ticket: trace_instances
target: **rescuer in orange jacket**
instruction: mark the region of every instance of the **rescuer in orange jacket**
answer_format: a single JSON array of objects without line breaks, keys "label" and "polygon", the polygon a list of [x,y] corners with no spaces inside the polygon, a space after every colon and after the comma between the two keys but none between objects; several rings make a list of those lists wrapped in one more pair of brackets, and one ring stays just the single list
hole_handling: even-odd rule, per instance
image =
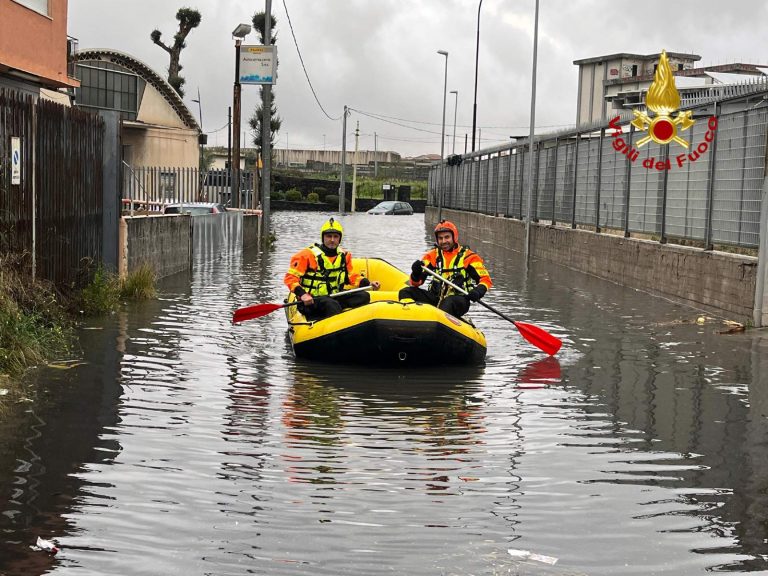
[{"label": "rescuer in orange jacket", "polygon": [[[413,263],[409,286],[400,290],[399,299],[411,299],[417,302],[428,303],[436,306],[455,317],[461,317],[468,311],[471,301],[478,302],[493,285],[482,258],[467,247],[458,243],[458,228],[451,222],[443,219],[434,229],[436,246],[421,258]],[[419,288],[428,276],[421,267],[427,267],[467,291],[468,295],[461,294],[447,284],[435,279],[431,280],[426,290]]]},{"label": "rescuer in orange jacket", "polygon": [[372,285],[373,289],[378,289],[379,282],[371,282],[354,271],[351,253],[340,247],[343,229],[340,223],[331,218],[321,228],[321,243],[312,245],[300,251],[291,257],[289,270],[284,277],[284,283],[288,288],[301,302],[298,306],[299,311],[310,321],[320,320],[338,313],[344,308],[351,308],[370,303],[370,293],[362,292],[331,298],[330,295],[347,289]]}]

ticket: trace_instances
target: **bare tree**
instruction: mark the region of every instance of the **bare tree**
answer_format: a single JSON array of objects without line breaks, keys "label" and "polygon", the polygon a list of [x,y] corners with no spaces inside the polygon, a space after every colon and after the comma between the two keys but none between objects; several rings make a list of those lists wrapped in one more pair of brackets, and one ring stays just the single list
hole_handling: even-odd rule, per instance
[{"label": "bare tree", "polygon": [[167,52],[170,57],[170,61],[168,69],[168,82],[177,92],[180,96],[184,96],[183,84],[185,83],[185,79],[180,76],[180,72],[183,68],[180,64],[180,56],[181,52],[186,46],[185,40],[189,33],[201,23],[201,15],[197,10],[185,7],[178,10],[176,18],[179,22],[179,27],[178,31],[174,36],[174,43],[170,46],[166,45],[161,39],[161,32],[157,29],[153,30],[150,36],[153,42]]}]

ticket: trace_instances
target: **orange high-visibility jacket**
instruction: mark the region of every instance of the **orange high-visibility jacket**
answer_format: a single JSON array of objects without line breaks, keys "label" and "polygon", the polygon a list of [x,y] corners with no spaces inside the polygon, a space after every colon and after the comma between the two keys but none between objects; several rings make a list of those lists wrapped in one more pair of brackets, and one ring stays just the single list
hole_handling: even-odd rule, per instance
[{"label": "orange high-visibility jacket", "polygon": [[337,256],[326,256],[316,243],[300,251],[291,257],[289,269],[284,278],[284,283],[292,293],[299,286],[314,296],[320,296],[342,291],[345,286],[358,287],[362,277],[354,270],[351,253],[341,247],[337,248]]},{"label": "orange high-visibility jacket", "polygon": [[[478,284],[483,284],[488,291],[493,285],[492,281],[488,273],[483,260],[480,256],[467,247],[456,245],[452,251],[445,252],[436,247],[424,254],[422,260],[424,265],[454,283],[469,291]],[[439,290],[441,283],[435,280],[429,288]],[[426,278],[422,278],[419,282],[415,282],[411,278],[411,285],[420,286]],[[452,294],[456,292],[451,288],[446,295]]]}]

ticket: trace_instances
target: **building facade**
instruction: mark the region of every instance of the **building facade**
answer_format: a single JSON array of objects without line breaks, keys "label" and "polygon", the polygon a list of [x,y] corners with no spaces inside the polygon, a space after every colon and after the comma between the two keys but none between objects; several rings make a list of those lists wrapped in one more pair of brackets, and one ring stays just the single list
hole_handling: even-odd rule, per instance
[{"label": "building facade", "polygon": [[0,88],[9,88],[39,97],[41,89],[69,89],[77,87],[78,83],[68,65],[68,59],[74,49],[75,41],[67,37],[67,0],[0,0]]},{"label": "building facade", "polygon": [[[608,120],[613,114],[612,100],[625,92],[638,93],[650,86],[661,53],[644,55],[625,53],[619,53],[610,55],[587,58],[572,62],[579,67],[579,74],[577,100],[577,125]],[[679,71],[692,69],[697,61],[701,59],[700,55],[667,52],[672,70]]]},{"label": "building facade", "polygon": [[129,55],[115,50],[97,49],[80,50],[74,55],[75,73],[81,84],[75,91],[75,105],[95,111],[104,110],[115,110],[120,114],[122,131],[123,160],[133,168],[164,166],[195,168],[199,166],[199,145],[200,129],[193,115],[173,88],[146,64]]}]

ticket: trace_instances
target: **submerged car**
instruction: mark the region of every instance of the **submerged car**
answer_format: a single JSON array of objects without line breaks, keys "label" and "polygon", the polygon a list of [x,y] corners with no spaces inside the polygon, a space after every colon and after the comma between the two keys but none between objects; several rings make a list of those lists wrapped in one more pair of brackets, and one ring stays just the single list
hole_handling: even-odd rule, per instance
[{"label": "submerged car", "polygon": [[385,201],[378,204],[367,212],[369,214],[401,215],[411,215],[414,213],[411,205],[407,202],[395,201]]},{"label": "submerged car", "polygon": [[219,203],[189,202],[191,203],[184,203],[170,204],[165,206],[163,212],[165,214],[188,214],[192,215],[215,214],[226,212],[227,210],[223,204]]}]

